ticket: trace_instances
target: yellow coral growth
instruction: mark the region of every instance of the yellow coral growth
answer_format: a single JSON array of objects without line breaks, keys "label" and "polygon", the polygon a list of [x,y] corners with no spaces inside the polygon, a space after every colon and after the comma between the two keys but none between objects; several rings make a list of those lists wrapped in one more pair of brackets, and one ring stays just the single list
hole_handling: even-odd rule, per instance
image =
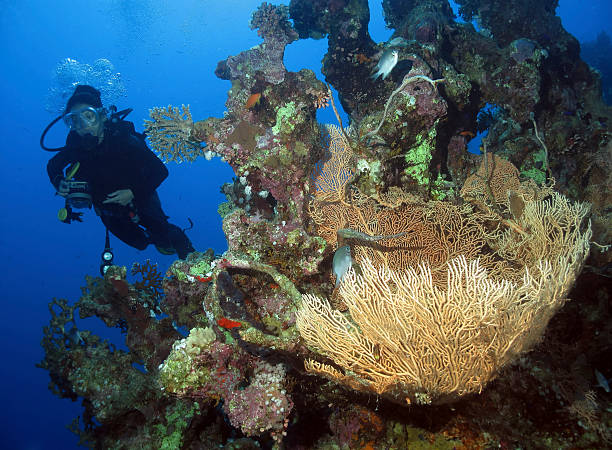
[{"label": "yellow coral growth", "polygon": [[504,231],[491,243],[497,254],[506,260],[531,266],[541,259],[556,260],[570,257],[573,253],[576,242],[582,234],[582,222],[591,209],[588,204],[572,202],[562,195],[554,192],[545,200],[529,201],[525,202],[522,214],[516,218],[517,224],[530,232],[523,234],[514,233],[509,229]]},{"label": "yellow coral growth", "polygon": [[326,124],[325,129],[329,137],[329,142],[323,160],[317,164],[314,170],[313,175],[315,186],[315,195],[321,199],[331,201],[335,200],[339,201],[343,199],[344,191],[346,185],[350,180],[354,174],[353,161],[353,155],[349,144],[343,135],[340,127],[330,124]]},{"label": "yellow coral growth", "polygon": [[[350,270],[340,286],[339,297],[348,306],[349,316],[336,311],[324,300],[306,293],[297,316],[297,327],[311,349],[331,359],[343,369],[344,373],[330,366],[307,363],[306,368],[355,389],[379,393],[396,400],[420,403],[444,402],[472,392],[479,392],[496,374],[499,369],[533,346],[541,337],[549,320],[565,301],[567,293],[587,256],[591,231],[583,222],[588,210],[586,206],[572,203],[557,193],[549,200],[527,200],[520,219],[526,233],[518,236],[512,229],[489,236],[489,243],[508,259],[503,270],[496,270],[497,262],[489,257],[492,250],[477,246],[484,259],[459,255],[447,261],[445,270],[437,271],[443,282],[436,282],[433,266],[427,259],[402,270],[386,264],[378,264],[365,257],[361,261],[361,276]],[[457,213],[445,207],[450,216],[444,220],[443,212],[435,215],[458,232],[455,238],[460,240],[471,239],[471,233],[463,234],[461,229],[472,226],[452,216]]]},{"label": "yellow coral growth", "polygon": [[190,111],[189,106],[182,105],[181,108],[170,106],[163,108],[156,107],[150,110],[149,114],[152,120],[144,120],[145,132],[150,142],[153,149],[159,153],[164,162],[174,161],[179,163],[185,161],[193,162],[198,156],[204,155],[202,146],[200,142],[192,136],[194,125]]}]

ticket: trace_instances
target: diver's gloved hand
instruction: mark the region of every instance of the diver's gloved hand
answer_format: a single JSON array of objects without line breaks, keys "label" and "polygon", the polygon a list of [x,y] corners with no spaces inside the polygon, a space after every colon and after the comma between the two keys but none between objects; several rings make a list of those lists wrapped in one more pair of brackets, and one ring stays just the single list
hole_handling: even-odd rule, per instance
[{"label": "diver's gloved hand", "polygon": [[118,190],[113,192],[109,194],[103,202],[105,204],[111,203],[115,203],[119,204],[123,206],[127,205],[134,199],[134,195],[131,189],[124,189]]}]

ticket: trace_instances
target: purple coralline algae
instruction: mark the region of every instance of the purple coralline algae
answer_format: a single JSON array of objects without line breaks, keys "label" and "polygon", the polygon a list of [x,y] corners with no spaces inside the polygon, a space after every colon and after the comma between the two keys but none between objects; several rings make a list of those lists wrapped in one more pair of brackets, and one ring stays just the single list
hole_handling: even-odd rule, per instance
[{"label": "purple coralline algae", "polygon": [[247,435],[256,435],[266,432],[272,432],[272,436],[280,442],[288,424],[288,418],[294,405],[284,388],[285,376],[285,371],[281,365],[273,366],[262,361],[256,365],[249,385],[242,389],[233,391],[224,406],[230,421],[234,426],[238,427]]}]

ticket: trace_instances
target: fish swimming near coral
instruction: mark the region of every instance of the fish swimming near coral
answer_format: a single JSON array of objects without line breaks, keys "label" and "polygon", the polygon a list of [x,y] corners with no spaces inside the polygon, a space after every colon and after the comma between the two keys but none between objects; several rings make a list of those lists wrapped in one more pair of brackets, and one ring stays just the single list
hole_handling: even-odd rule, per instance
[{"label": "fish swimming near coral", "polygon": [[606,393],[610,393],[610,387],[608,381],[604,375],[596,369],[594,370],[595,376],[598,382],[598,386],[602,388]]},{"label": "fish swimming near coral", "polygon": [[402,37],[396,37],[384,45],[387,47],[406,47],[410,44],[407,40]]},{"label": "fish swimming near coral", "polygon": [[217,324],[221,327],[230,330],[234,328],[238,328],[241,327],[242,323],[228,319],[224,317],[220,317],[222,318],[217,319]]},{"label": "fish swimming near coral", "polygon": [[[344,276],[352,266],[358,275],[362,272],[358,264],[353,261],[349,245],[344,245],[339,247],[334,254],[332,265],[333,272],[336,277],[336,282],[335,286],[338,287]],[[406,232],[401,232],[390,235],[378,235],[374,236],[355,230],[347,228],[337,230],[338,240],[339,244],[346,239],[354,239],[366,242],[376,242],[381,240],[397,238],[406,235]]]},{"label": "fish swimming near coral", "polygon": [[82,338],[80,333],[75,324],[73,323],[72,327],[68,331],[62,326],[62,331],[64,334],[66,341],[70,343],[74,348],[84,342],[83,338]]},{"label": "fish swimming near coral", "polygon": [[371,76],[372,79],[375,80],[382,75],[382,80],[387,79],[386,78],[396,65],[398,61],[399,55],[398,50],[389,49],[384,52],[380,59],[378,63],[373,70],[373,74]]},{"label": "fish swimming near coral", "polygon": [[333,272],[336,277],[336,282],[335,286],[338,287],[342,279],[346,274],[352,265],[352,260],[351,253],[349,244],[344,246],[339,247],[334,254],[333,259],[332,266]]},{"label": "fish swimming near coral", "polygon": [[259,101],[262,95],[261,93],[255,93],[251,95],[250,95],[246,102],[245,107],[247,109],[249,109],[256,105]]}]

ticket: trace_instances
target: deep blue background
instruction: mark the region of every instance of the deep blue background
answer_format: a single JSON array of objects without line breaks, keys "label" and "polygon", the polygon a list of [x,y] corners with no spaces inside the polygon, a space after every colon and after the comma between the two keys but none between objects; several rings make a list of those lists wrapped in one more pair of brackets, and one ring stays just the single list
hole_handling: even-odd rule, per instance
[{"label": "deep blue background", "polygon": [[[117,102],[118,108],[131,107],[135,110],[129,117],[140,131],[150,107],[189,104],[195,120],[222,115],[229,83],[215,78],[216,62],[259,43],[258,35],[247,27],[250,15],[260,2],[250,0],[95,0],[5,0],[0,3],[0,97],[2,116],[0,123],[0,194],[4,206],[0,215],[0,289],[2,305],[0,329],[2,348],[0,370],[0,447],[8,449],[66,449],[76,447],[76,438],[64,427],[81,412],[80,403],[57,399],[47,389],[48,373],[33,366],[44,357],[40,345],[42,329],[49,319],[47,304],[53,296],[77,300],[86,274],[96,275],[105,231],[94,213],[87,213],[83,224],[64,225],[56,219],[57,209],[63,204],[48,181],[45,166],[51,155],[38,147],[40,132],[53,116],[44,109],[45,99],[52,84],[52,75],[58,63],[68,56],[86,64],[103,57],[109,59],[121,75],[128,94]],[[189,234],[196,248],[203,250],[210,247],[221,253],[226,247],[216,206],[225,199],[219,193],[219,185],[232,180],[232,170],[218,159],[169,166],[170,176],[158,190],[164,207],[174,223],[184,226],[189,215],[197,225]],[[581,40],[591,40],[604,28],[610,33],[610,0],[561,0],[560,14],[567,29]],[[289,70],[312,68],[322,80],[320,62],[326,50],[326,41],[297,41],[288,47],[285,61]],[[133,261],[155,260],[164,271],[174,258],[161,256],[154,249],[138,252],[113,239],[117,264],[130,266]],[[392,31],[385,29],[379,1],[370,1],[372,16],[370,31],[375,41],[386,40]],[[329,108],[318,117],[320,121],[336,123]],[[94,319],[78,325],[88,329],[103,329]],[[59,126],[51,144],[61,145],[64,131]],[[119,333],[104,331],[105,335],[121,341]]]}]

